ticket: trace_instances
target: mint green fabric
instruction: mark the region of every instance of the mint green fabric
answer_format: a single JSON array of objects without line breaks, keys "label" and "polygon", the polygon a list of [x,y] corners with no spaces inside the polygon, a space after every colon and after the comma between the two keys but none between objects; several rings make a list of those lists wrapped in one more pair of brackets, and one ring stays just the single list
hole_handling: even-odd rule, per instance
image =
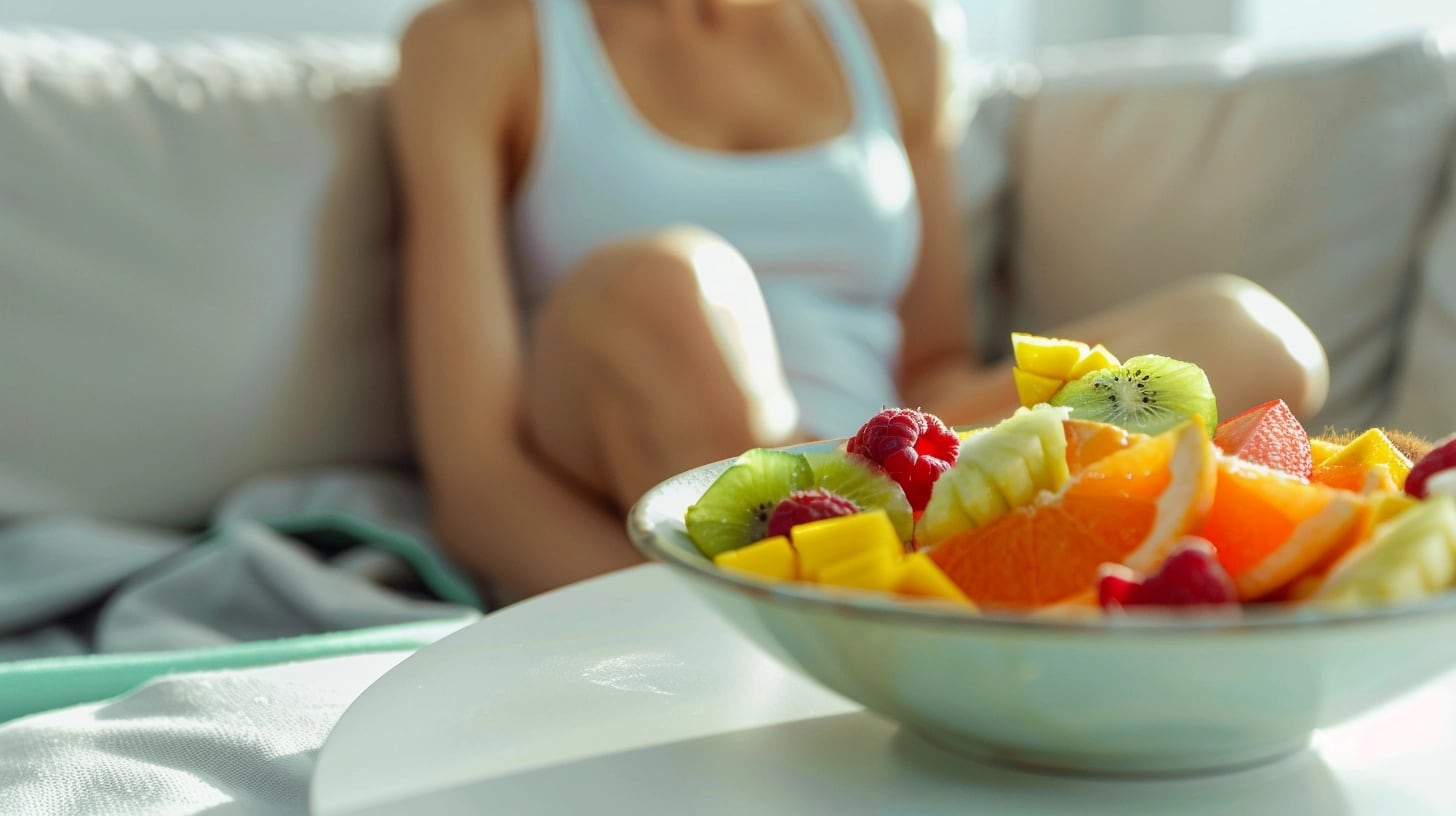
[{"label": "mint green fabric", "polygon": [[156,676],[178,672],[242,668],[356,653],[416,649],[435,641],[477,620],[480,614],[472,612],[456,618],[241,644],[206,649],[126,654],[108,654],[36,659],[0,664],[0,722],[64,706],[97,701],[129,692]]}]

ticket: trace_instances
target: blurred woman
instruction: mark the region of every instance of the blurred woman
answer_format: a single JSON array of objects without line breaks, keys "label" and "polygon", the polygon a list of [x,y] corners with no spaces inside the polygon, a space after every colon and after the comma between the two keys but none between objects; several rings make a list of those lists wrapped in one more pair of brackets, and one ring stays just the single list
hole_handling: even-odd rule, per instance
[{"label": "blurred woman", "polygon": [[[984,367],[971,341],[971,297],[954,202],[946,52],[928,6],[918,0],[446,0],[417,16],[404,36],[390,115],[405,207],[405,325],[418,450],[443,546],[504,603],[639,561],[624,535],[621,515],[649,486],[679,471],[754,447],[849,433],[884,405],[918,405],[954,424],[991,421],[1016,407],[1015,389],[1004,366]],[[1264,291],[1237,278],[1192,281],[1056,332],[1135,353],[1151,350],[1201,363],[1223,401],[1244,406],[1279,397],[1308,414],[1324,399],[1324,355],[1304,324]]]}]

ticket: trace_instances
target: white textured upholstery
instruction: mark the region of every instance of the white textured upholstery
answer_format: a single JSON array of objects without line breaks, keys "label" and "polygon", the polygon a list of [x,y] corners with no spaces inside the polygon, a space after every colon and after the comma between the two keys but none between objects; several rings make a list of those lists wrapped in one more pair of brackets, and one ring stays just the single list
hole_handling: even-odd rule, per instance
[{"label": "white textured upholstery", "polygon": [[221,42],[165,48],[67,35],[0,32],[0,517],[68,510],[127,520],[194,524],[225,488],[260,470],[327,463],[396,461],[405,453],[394,321],[389,177],[379,123],[381,87],[392,71],[392,51],[386,44]]}]

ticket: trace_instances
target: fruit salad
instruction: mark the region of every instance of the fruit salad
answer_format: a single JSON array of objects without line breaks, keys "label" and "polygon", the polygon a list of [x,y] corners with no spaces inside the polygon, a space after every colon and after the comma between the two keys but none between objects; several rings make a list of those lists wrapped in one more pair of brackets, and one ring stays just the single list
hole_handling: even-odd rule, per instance
[{"label": "fruit salad", "polygon": [[989,428],[956,429],[920,409],[888,408],[869,418],[854,436],[830,451],[749,450],[726,469],[685,514],[686,531],[698,550],[720,568],[763,581],[797,581],[997,612],[1092,610],[1111,615],[1136,607],[1236,608],[1256,604],[1307,604],[1344,608],[1417,601],[1456,587],[1456,435],[1435,444],[1376,427],[1357,434],[1311,435],[1287,406],[1277,399],[1219,422],[1214,392],[1202,370],[1190,363],[1150,354],[1121,361],[1101,345],[1016,333],[1013,377],[1023,407]]}]

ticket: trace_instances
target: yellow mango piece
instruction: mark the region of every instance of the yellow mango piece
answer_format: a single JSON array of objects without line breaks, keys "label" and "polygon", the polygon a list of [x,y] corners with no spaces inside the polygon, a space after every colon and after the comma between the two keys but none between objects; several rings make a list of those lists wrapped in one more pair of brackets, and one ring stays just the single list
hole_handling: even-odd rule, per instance
[{"label": "yellow mango piece", "polygon": [[[1315,471],[1330,471],[1336,468],[1347,467],[1368,468],[1375,465],[1387,465],[1396,490],[1401,490],[1412,466],[1411,461],[1394,446],[1386,435],[1379,428],[1371,428],[1357,437],[1331,456],[1321,461],[1316,467]],[[1311,479],[1319,482],[1318,474],[1312,474]]]},{"label": "yellow mango piece", "polygon": [[974,606],[971,602],[925,552],[917,552],[906,558],[897,584],[894,589],[899,594],[927,598],[943,599]]},{"label": "yellow mango piece", "polygon": [[895,591],[904,568],[904,552],[892,552],[882,548],[875,548],[835,562],[823,567],[818,573],[817,582],[824,585],[879,591],[890,593]]},{"label": "yellow mango piece", "polygon": [[759,578],[778,581],[798,579],[798,556],[788,538],[784,536],[774,536],[738,549],[721,553],[714,560],[715,565],[721,568],[748,574]]},{"label": "yellow mango piece", "polygon": [[1066,383],[1062,380],[1028,372],[1018,367],[1013,367],[1012,374],[1021,404],[1026,407],[1031,407],[1048,401]]},{"label": "yellow mango piece", "polygon": [[1332,456],[1340,451],[1343,446],[1337,443],[1319,439],[1311,438],[1310,441],[1313,463],[1314,467],[1319,465]]},{"label": "yellow mango piece", "polygon": [[799,567],[801,579],[813,581],[818,580],[822,570],[829,565],[875,549],[899,556],[903,555],[904,546],[885,510],[874,510],[849,515],[819,520],[794,526],[791,532],[794,548],[799,556]]},{"label": "yellow mango piece", "polygon": [[1117,357],[1112,354],[1105,346],[1098,344],[1090,349],[1073,367],[1068,374],[1068,380],[1079,379],[1086,374],[1095,371],[1118,367],[1121,364]]},{"label": "yellow mango piece", "polygon": [[1420,501],[1402,492],[1379,492],[1371,495],[1369,501],[1371,508],[1371,522],[1373,526],[1377,526],[1406,511],[1418,505]]},{"label": "yellow mango piece", "polygon": [[1027,372],[1062,381],[1067,380],[1072,369],[1090,351],[1084,343],[1056,338],[1043,337],[1026,333],[1017,332],[1012,334],[1012,340],[1015,365]]}]

